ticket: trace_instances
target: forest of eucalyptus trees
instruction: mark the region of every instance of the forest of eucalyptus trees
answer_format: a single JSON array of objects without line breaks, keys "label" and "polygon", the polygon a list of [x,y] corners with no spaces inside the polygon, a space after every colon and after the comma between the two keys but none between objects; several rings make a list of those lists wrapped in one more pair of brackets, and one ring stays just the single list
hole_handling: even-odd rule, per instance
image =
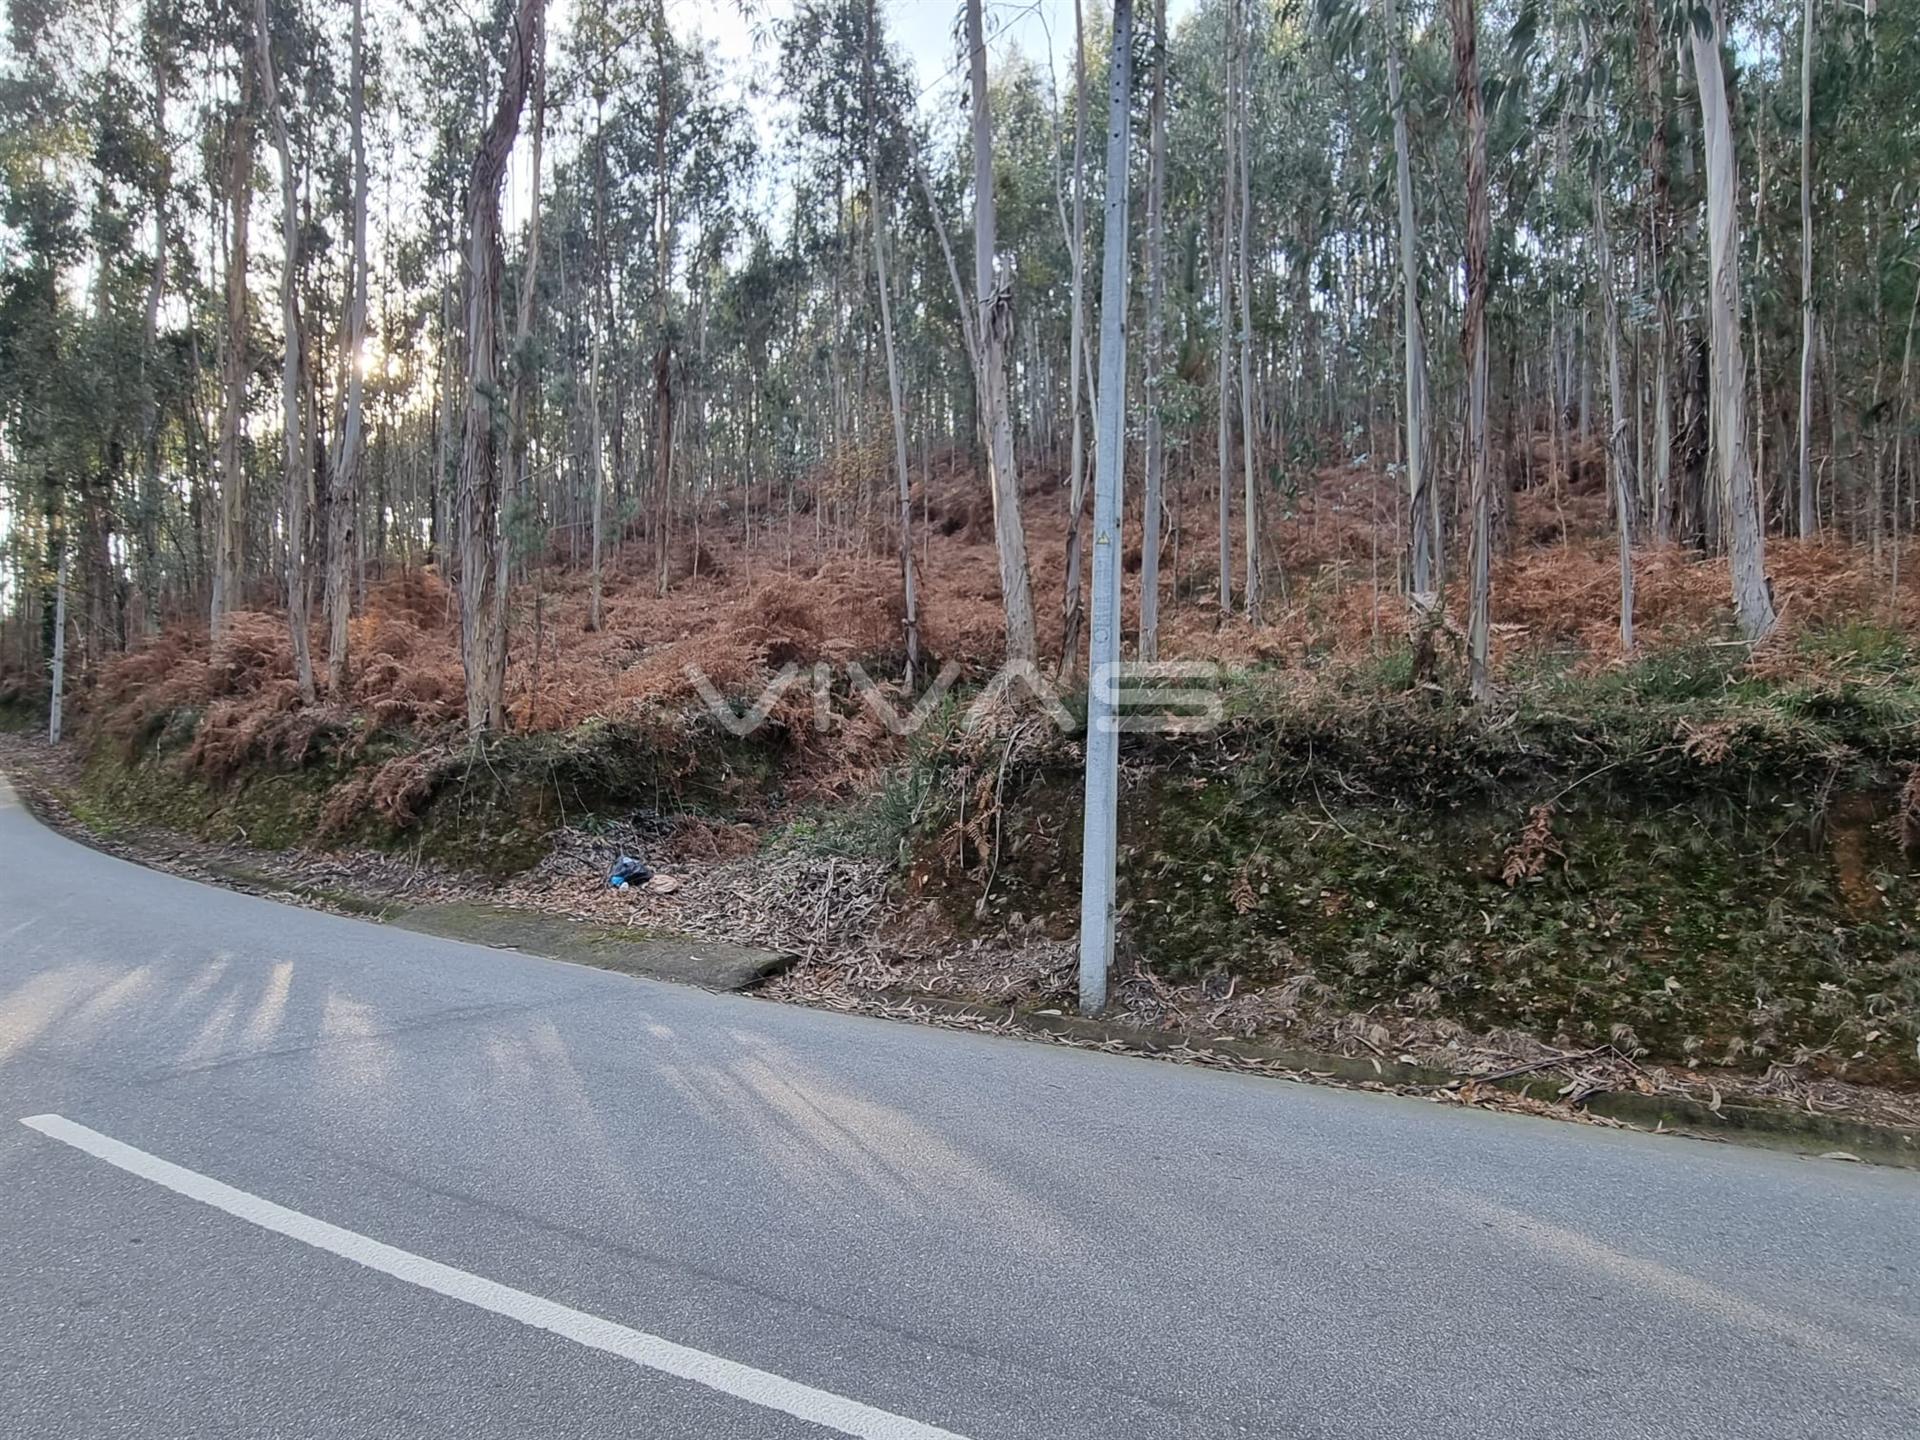
[{"label": "forest of eucalyptus trees", "polygon": [[[951,0],[947,69],[913,64],[891,36],[899,0],[741,0],[745,51],[718,49],[668,0],[13,0],[0,97],[0,673],[43,698],[50,668],[84,675],[167,628],[221,632],[237,611],[285,614],[303,704],[346,694],[352,616],[386,575],[431,566],[451,587],[472,733],[502,727],[510,634],[532,576],[559,567],[587,577],[595,630],[614,559],[667,595],[711,542],[736,547],[740,583],[840,550],[897,568],[905,669],[919,665],[926,495],[935,457],[965,464],[990,510],[1008,657],[1084,654],[1082,574],[1098,392],[1093,342],[1107,175],[1103,113],[1111,15],[1090,0],[1039,5],[1052,55],[1035,51],[1034,6]],[[1728,614],[1748,640],[1774,625],[1769,546],[1851,545],[1892,590],[1920,509],[1912,363],[1920,291],[1920,10],[1799,0],[1319,0],[1144,0],[1133,8],[1131,361],[1125,381],[1129,532],[1140,538],[1138,653],[1152,658],[1173,605],[1268,619],[1313,579],[1287,573],[1286,527],[1339,465],[1369,466],[1399,497],[1372,519],[1414,633],[1462,613],[1471,690],[1487,694],[1497,558],[1515,491],[1601,472],[1620,570],[1619,645],[1633,650],[1635,558],[1667,546],[1725,566]],[[1035,603],[1029,526],[1042,510],[1065,517],[1064,613]],[[1167,558],[1180,536],[1218,550],[1202,584],[1178,585]]]}]

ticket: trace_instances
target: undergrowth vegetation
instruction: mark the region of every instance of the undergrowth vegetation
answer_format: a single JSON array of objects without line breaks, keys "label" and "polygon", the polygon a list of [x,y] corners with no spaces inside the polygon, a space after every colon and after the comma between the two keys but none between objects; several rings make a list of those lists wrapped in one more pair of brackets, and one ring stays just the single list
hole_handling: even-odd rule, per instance
[{"label": "undergrowth vegetation", "polygon": [[[1281,988],[1301,1005],[1444,1017],[1482,1030],[1512,1027],[1573,1048],[1606,1044],[1664,1063],[1762,1068],[1781,1062],[1871,1081],[1920,1080],[1920,891],[1906,850],[1920,831],[1920,696],[1899,637],[1861,630],[1817,634],[1776,656],[1703,643],[1597,673],[1544,661],[1488,713],[1454,701],[1452,687],[1407,688],[1401,663],[1246,674],[1230,690],[1225,723],[1207,735],[1132,742],[1122,807],[1123,960],[1174,982],[1216,974],[1224,983]],[[975,933],[1040,928],[1063,939],[1073,931],[1079,847],[1077,747],[1035,734],[1030,744],[949,752],[944,771],[925,781],[913,884]]]},{"label": "undergrowth vegetation", "polygon": [[740,740],[698,711],[653,711],[628,724],[597,720],[562,733],[503,736],[478,746],[457,742],[446,734],[379,727],[365,717],[322,710],[224,709],[218,702],[203,711],[189,706],[148,711],[133,732],[96,740],[87,763],[83,819],[109,827],[117,817],[170,826],[216,840],[237,840],[270,848],[354,843],[414,853],[464,869],[506,876],[541,859],[556,828],[612,815],[720,817],[763,813],[781,743],[778,733]]}]

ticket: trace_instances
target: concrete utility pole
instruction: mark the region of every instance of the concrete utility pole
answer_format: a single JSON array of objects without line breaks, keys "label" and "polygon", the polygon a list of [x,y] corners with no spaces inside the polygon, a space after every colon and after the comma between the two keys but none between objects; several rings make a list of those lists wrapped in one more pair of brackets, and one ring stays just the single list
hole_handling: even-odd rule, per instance
[{"label": "concrete utility pole", "polygon": [[1127,361],[1129,164],[1132,0],[1115,0],[1109,99],[1094,510],[1088,709],[1087,717],[1079,997],[1081,1012],[1095,1014],[1106,1004],[1108,975],[1114,947],[1119,735],[1116,723],[1121,609],[1120,565]]}]

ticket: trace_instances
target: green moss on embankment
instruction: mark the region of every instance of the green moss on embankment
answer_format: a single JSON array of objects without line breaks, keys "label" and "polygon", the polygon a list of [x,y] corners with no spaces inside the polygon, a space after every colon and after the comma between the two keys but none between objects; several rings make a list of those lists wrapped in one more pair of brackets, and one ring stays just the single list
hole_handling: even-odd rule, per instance
[{"label": "green moss on embankment", "polygon": [[323,715],[262,728],[259,738],[209,745],[201,712],[183,709],[156,718],[134,742],[93,745],[72,808],[88,826],[107,833],[129,824],[164,826],[212,840],[279,849],[314,843],[353,843],[414,853],[460,868],[502,875],[525,869],[545,855],[555,827],[586,818],[683,811],[727,817],[759,801],[773,773],[778,741],[740,741],[694,716],[662,718],[643,727],[598,720],[563,734],[501,737],[480,747],[380,729]]},{"label": "green moss on embankment", "polygon": [[[1255,984],[1293,983],[1307,1001],[1452,1018],[1480,1030],[1510,1026],[1575,1047],[1611,1042],[1659,1061],[1753,1067],[1799,1059],[1858,1080],[1920,1081],[1920,884],[1901,842],[1901,794],[1920,756],[1920,693],[1902,660],[1811,666],[1807,677],[1753,679],[1734,652],[1710,649],[1662,656],[1594,679],[1539,672],[1489,710],[1396,686],[1392,669],[1304,678],[1297,672],[1255,677],[1233,687],[1222,726],[1205,736],[1128,738],[1120,857],[1123,955],[1175,980],[1222,968]],[[1077,750],[1053,742],[1024,752],[996,782],[1005,808],[982,827],[979,779],[998,753],[941,777],[918,842],[916,875],[966,928],[1035,915],[1061,936],[1075,924],[1079,859]],[[974,810],[971,836],[959,840],[963,799]],[[977,904],[990,866],[993,898]]]},{"label": "green moss on embankment", "polygon": [[288,849],[313,837],[333,774],[319,766],[264,773],[225,785],[214,785],[159,756],[131,762],[109,753],[90,754],[83,768],[81,783],[67,799],[74,815],[95,832],[110,835],[131,825],[164,827],[220,843],[238,842],[269,850]]}]

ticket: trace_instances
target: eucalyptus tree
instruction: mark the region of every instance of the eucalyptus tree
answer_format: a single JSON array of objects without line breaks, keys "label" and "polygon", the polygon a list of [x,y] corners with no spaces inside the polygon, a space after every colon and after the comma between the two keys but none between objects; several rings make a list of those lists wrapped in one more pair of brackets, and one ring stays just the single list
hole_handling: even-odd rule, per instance
[{"label": "eucalyptus tree", "polygon": [[149,70],[151,160],[145,188],[151,211],[152,247],[139,362],[143,460],[137,503],[137,576],[142,634],[150,638],[160,630],[162,583],[160,536],[165,500],[162,475],[163,385],[159,352],[161,311],[169,286],[169,255],[173,233],[170,204],[173,175],[169,126],[169,92],[179,66],[181,18],[173,5],[149,4],[142,15],[142,43]]},{"label": "eucalyptus tree", "polygon": [[[1816,410],[1825,409],[1824,492],[1832,525],[1852,541],[1866,540],[1876,566],[1886,558],[1889,521],[1913,525],[1912,492],[1904,504],[1889,492],[1890,452],[1903,449],[1912,406],[1899,380],[1905,318],[1910,314],[1920,241],[1913,185],[1900,179],[1920,171],[1920,91],[1911,80],[1920,67],[1920,10],[1910,6],[1833,6],[1811,48],[1810,108],[1815,218],[1819,226],[1815,280]],[[1785,223],[1756,247],[1763,257],[1786,252],[1800,217],[1782,202],[1772,212]],[[1737,77],[1744,79],[1767,61],[1736,43]],[[1782,28],[1798,19],[1804,34],[1804,12],[1781,10]],[[1737,116],[1749,113],[1744,93],[1736,107]],[[1784,69],[1787,41],[1779,42]]]},{"label": "eucalyptus tree", "polygon": [[1492,686],[1490,663],[1492,506],[1488,429],[1488,351],[1487,312],[1489,285],[1490,207],[1487,167],[1487,121],[1477,49],[1477,0],[1449,0],[1457,90],[1461,105],[1464,134],[1466,213],[1464,346],[1467,371],[1465,445],[1470,511],[1470,555],[1468,649],[1470,691],[1477,701],[1490,698]]},{"label": "eucalyptus tree", "polygon": [[0,87],[0,196],[4,201],[0,280],[0,437],[4,437],[9,531],[5,537],[17,580],[11,592],[22,619],[22,664],[44,664],[56,653],[63,669],[67,628],[64,602],[69,551],[69,478],[92,460],[95,438],[73,364],[81,321],[63,294],[63,276],[86,255],[85,211],[74,183],[76,147],[84,132],[68,122],[65,88],[32,83],[23,71],[39,59],[40,37],[15,10],[8,33],[14,58]]},{"label": "eucalyptus tree", "polygon": [[981,0],[966,0],[966,42],[968,49],[972,111],[976,333],[978,337],[980,405],[987,442],[987,462],[1006,629],[1006,658],[1031,664],[1037,651],[1029,567],[1014,450],[1013,424],[1007,378],[1008,348],[1013,328],[1012,296],[997,272],[992,122],[988,99],[986,43]]},{"label": "eucalyptus tree", "polygon": [[240,59],[237,101],[225,118],[223,151],[225,162],[223,196],[228,232],[225,249],[225,320],[221,346],[221,409],[217,462],[219,493],[211,599],[211,626],[217,640],[231,611],[239,607],[243,580],[247,475],[244,442],[248,383],[251,372],[247,274],[250,252],[255,122],[255,66]]},{"label": "eucalyptus tree", "polygon": [[1402,314],[1405,427],[1404,449],[1408,508],[1408,589],[1416,620],[1423,620],[1437,610],[1434,509],[1427,467],[1427,375],[1420,305],[1419,241],[1406,103],[1402,79],[1404,42],[1395,0],[1383,0],[1383,24],[1386,34],[1386,69],[1392,118]]},{"label": "eucalyptus tree", "polygon": [[628,48],[653,27],[652,7],[635,0],[593,0],[576,11],[572,33],[578,78],[592,103],[593,120],[590,138],[591,208],[590,296],[586,318],[590,336],[590,355],[584,400],[587,427],[586,460],[591,520],[590,596],[586,628],[592,632],[601,629],[608,490],[605,437],[607,404],[605,389],[607,332],[613,321],[613,266],[609,242],[607,110],[610,100],[625,93],[640,77],[628,60]]},{"label": "eucalyptus tree", "polygon": [[515,525],[544,535],[538,524],[531,465],[530,412],[537,383],[539,363],[536,332],[537,307],[541,298],[542,216],[545,205],[542,188],[548,115],[547,33],[544,25],[529,94],[532,107],[528,196],[530,208],[523,241],[512,349],[512,387],[509,405],[507,451]]},{"label": "eucalyptus tree", "polygon": [[1077,665],[1083,606],[1082,562],[1083,552],[1081,529],[1088,494],[1081,382],[1085,353],[1086,132],[1088,123],[1086,32],[1082,0],[1074,0],[1074,111],[1071,168],[1071,218],[1065,225],[1070,267],[1070,333],[1066,391],[1070,418],[1069,486],[1062,662],[1069,674]]},{"label": "eucalyptus tree", "polygon": [[460,466],[459,515],[461,651],[466,681],[466,718],[469,735],[478,738],[504,724],[508,597],[505,548],[501,531],[501,470],[495,409],[498,401],[499,308],[504,262],[500,234],[500,192],[541,48],[546,0],[518,0],[505,35],[498,99],[474,154],[463,211],[467,265],[465,382],[467,397]]},{"label": "eucalyptus tree", "polygon": [[653,103],[652,194],[654,351],[652,361],[653,394],[653,504],[657,590],[662,595],[667,593],[670,577],[670,548],[673,531],[673,493],[675,424],[673,378],[674,338],[670,326],[671,284],[675,235],[673,171],[668,159],[668,142],[678,90],[676,83],[679,54],[667,22],[664,0],[654,0],[648,26],[653,66]]},{"label": "eucalyptus tree", "polygon": [[[670,562],[682,498],[693,500],[691,456],[680,455],[680,414],[695,414],[700,393],[698,357],[710,304],[710,275],[737,228],[739,193],[753,170],[753,146],[742,112],[724,97],[711,53],[676,40],[660,0],[643,7],[644,43],[635,50],[636,76],[608,117],[609,158],[619,182],[610,195],[609,224],[619,238],[616,299],[637,348],[631,371],[650,377],[644,423],[649,473],[642,488],[635,466],[635,488],[652,542],[656,591],[665,594],[671,581]],[[689,284],[684,300],[675,278],[684,264]],[[622,406],[612,406],[617,424]]]},{"label": "eucalyptus tree", "polygon": [[[98,463],[99,440],[79,365],[85,321],[66,296],[65,278],[88,255],[89,217],[80,187],[89,132],[79,106],[79,80],[63,62],[62,14],[16,7],[8,16],[9,57],[0,91],[0,220],[0,407],[0,440],[4,441],[8,542],[18,583],[12,588],[31,650],[21,658],[42,665],[56,655],[62,671],[68,626],[64,600],[75,515],[74,478]],[[56,698],[62,691],[63,674],[53,684]]]},{"label": "eucalyptus tree", "polygon": [[1653,290],[1653,321],[1650,338],[1654,351],[1654,378],[1650,403],[1653,414],[1650,495],[1652,540],[1664,544],[1671,538],[1673,518],[1673,375],[1678,337],[1672,301],[1671,260],[1673,252],[1668,132],[1672,121],[1667,93],[1665,57],[1669,51],[1655,13],[1660,0],[1636,0],[1636,46],[1639,58],[1642,116],[1646,129],[1644,215],[1649,280]]},{"label": "eucalyptus tree", "polygon": [[302,241],[300,186],[289,129],[282,108],[273,55],[273,40],[267,0],[254,0],[254,52],[259,71],[263,108],[268,118],[280,168],[282,208],[282,275],[280,287],[284,350],[282,371],[283,487],[286,534],[286,592],[287,618],[299,691],[304,702],[314,703],[315,687],[309,641],[310,593],[307,570],[308,499],[312,470],[311,429],[305,407],[306,345],[299,306]]},{"label": "eucalyptus tree", "polygon": [[350,207],[351,251],[345,336],[345,389],[344,412],[329,478],[327,522],[328,536],[324,602],[328,640],[328,689],[336,703],[346,694],[357,508],[365,446],[365,388],[369,292],[368,227],[368,168],[365,138],[365,70],[364,0],[351,0],[349,115],[352,180]]},{"label": "eucalyptus tree", "polygon": [[[1218,297],[1217,340],[1217,418],[1216,453],[1218,472],[1217,520],[1219,561],[1218,598],[1222,613],[1232,610],[1232,556],[1231,473],[1232,447],[1231,394],[1234,346],[1233,293],[1238,273],[1231,257],[1238,232],[1234,219],[1240,196],[1235,174],[1240,155],[1234,128],[1239,118],[1235,77],[1238,69],[1236,50],[1240,37],[1237,0],[1223,0],[1220,125],[1222,177],[1219,192],[1219,248],[1215,272]],[[1257,564],[1257,551],[1249,551],[1249,568]]]},{"label": "eucalyptus tree", "polygon": [[1748,640],[1762,639],[1775,625],[1775,610],[1765,570],[1764,535],[1757,487],[1749,452],[1745,348],[1741,332],[1738,168],[1724,67],[1725,19],[1720,0],[1710,0],[1709,13],[1688,18],[1688,32],[1703,129],[1709,259],[1707,306],[1711,334],[1712,408],[1721,493],[1726,508],[1733,601],[1739,628]]},{"label": "eucalyptus tree", "polygon": [[472,167],[488,119],[495,111],[503,32],[512,33],[517,10],[494,12],[486,25],[474,26],[462,12],[449,7],[423,7],[415,12],[416,27],[407,48],[409,88],[417,102],[403,109],[405,141],[422,156],[410,179],[417,190],[418,228],[406,237],[405,261],[416,330],[415,358],[431,368],[432,444],[419,467],[426,481],[421,507],[427,533],[427,556],[456,587],[462,550],[455,542],[457,493],[462,476],[462,438],[467,407],[463,394],[465,352],[469,342],[463,319],[468,268]]},{"label": "eucalyptus tree", "polygon": [[1228,184],[1239,188],[1229,207],[1238,217],[1238,230],[1234,240],[1238,315],[1222,321],[1230,328],[1237,318],[1245,567],[1244,609],[1249,619],[1259,620],[1263,603],[1261,509],[1255,483],[1259,437],[1255,424],[1252,360],[1252,164],[1248,50],[1253,39],[1247,33],[1246,0],[1227,0],[1231,37],[1227,56],[1230,117]]},{"label": "eucalyptus tree", "polygon": [[[992,122],[994,213],[997,273],[1009,299],[1008,381],[1017,454],[1052,464],[1060,458],[1071,431],[1062,408],[1073,380],[1062,361],[1071,349],[1071,217],[1062,213],[1064,167],[1071,163],[1070,130],[1051,81],[1038,61],[1014,50],[998,68],[990,83],[988,109]],[[1087,404],[1094,389],[1091,345],[1084,345],[1080,380]],[[1098,145],[1087,153],[1087,185],[1098,186],[1103,175]],[[1094,65],[1105,38],[1089,30],[1090,65]]]},{"label": "eucalyptus tree", "polygon": [[1151,40],[1152,74],[1150,93],[1145,247],[1146,297],[1144,372],[1145,426],[1140,617],[1138,637],[1138,657],[1145,662],[1157,661],[1161,562],[1166,521],[1164,495],[1166,460],[1164,425],[1166,346],[1166,238],[1165,205],[1167,160],[1168,44],[1166,0],[1152,0]]},{"label": "eucalyptus tree", "polygon": [[1611,71],[1602,48],[1595,43],[1592,27],[1583,21],[1582,49],[1586,54],[1586,71],[1589,163],[1588,179],[1591,196],[1594,283],[1600,295],[1607,384],[1608,422],[1606,444],[1615,510],[1619,571],[1619,634],[1623,654],[1634,650],[1634,576],[1632,551],[1638,493],[1632,436],[1632,419],[1621,359],[1619,308],[1611,245],[1606,158],[1609,131],[1604,120],[1602,89]]},{"label": "eucalyptus tree", "polygon": [[[682,521],[700,524],[697,465],[712,462],[711,440],[733,429],[710,430],[705,418],[710,378],[727,365],[707,352],[708,331],[753,164],[751,139],[738,106],[723,98],[710,54],[675,37],[653,0],[607,0],[579,8],[553,84],[556,110],[573,98],[574,123],[557,136],[551,188],[541,193],[539,227],[528,226],[519,301],[529,332],[521,352],[526,411],[537,393],[564,436],[557,463],[541,472],[571,479],[556,500],[568,535],[589,545],[589,630],[603,624],[607,558],[633,528],[649,548],[656,589],[667,587],[672,539]],[[543,91],[535,81],[533,129],[544,172]],[[509,427],[532,441],[532,423],[524,416]],[[530,388],[536,362],[546,370],[540,388]],[[533,524],[533,497],[515,503]]]},{"label": "eucalyptus tree", "polygon": [[1814,245],[1812,187],[1813,165],[1812,111],[1815,16],[1815,0],[1802,0],[1803,21],[1800,62],[1800,200],[1801,244],[1800,251],[1801,339],[1797,415],[1797,527],[1801,538],[1809,538],[1818,527],[1811,452],[1816,314],[1813,281]]},{"label": "eucalyptus tree", "polygon": [[[902,575],[902,617],[909,685],[920,661],[918,578],[914,559],[908,429],[890,250],[894,216],[905,190],[916,141],[906,125],[913,101],[910,82],[887,42],[874,0],[803,0],[781,28],[781,84],[798,111],[794,139],[797,156],[820,193],[836,197],[828,233],[814,236],[818,253],[832,273],[834,294],[827,342],[836,407],[857,384],[843,375],[851,336],[838,282],[844,257],[858,254],[863,236],[871,256],[877,313],[861,307],[853,317],[876,316],[884,367],[894,481],[896,544]],[[847,204],[844,176],[861,177],[865,224]],[[855,294],[866,293],[859,282],[847,287]]]},{"label": "eucalyptus tree", "polygon": [[888,378],[889,406],[893,432],[898,520],[897,546],[901,564],[906,686],[913,687],[920,662],[917,580],[914,556],[907,427],[887,255],[890,196],[882,181],[882,135],[894,141],[896,151],[904,131],[902,116],[907,98],[905,85],[896,68],[888,65],[884,74],[893,93],[887,96],[883,111],[879,54],[881,47],[876,0],[867,0],[862,58],[862,98],[868,129],[866,174],[872,245]]},{"label": "eucalyptus tree", "polygon": [[[122,516],[149,481],[134,479],[130,462],[152,433],[152,343],[143,317],[152,309],[152,274],[158,255],[142,255],[137,238],[142,217],[156,212],[165,180],[163,152],[140,81],[153,75],[156,56],[141,18],[106,0],[43,0],[9,10],[4,81],[4,224],[0,224],[0,263],[7,281],[6,317],[12,363],[30,366],[6,383],[4,451],[14,483],[8,523],[31,527],[15,546],[16,553],[39,551],[17,594],[51,614],[52,577],[60,556],[72,554],[76,663],[87,669],[124,644]],[[40,626],[43,654],[64,631],[48,618]]]}]

